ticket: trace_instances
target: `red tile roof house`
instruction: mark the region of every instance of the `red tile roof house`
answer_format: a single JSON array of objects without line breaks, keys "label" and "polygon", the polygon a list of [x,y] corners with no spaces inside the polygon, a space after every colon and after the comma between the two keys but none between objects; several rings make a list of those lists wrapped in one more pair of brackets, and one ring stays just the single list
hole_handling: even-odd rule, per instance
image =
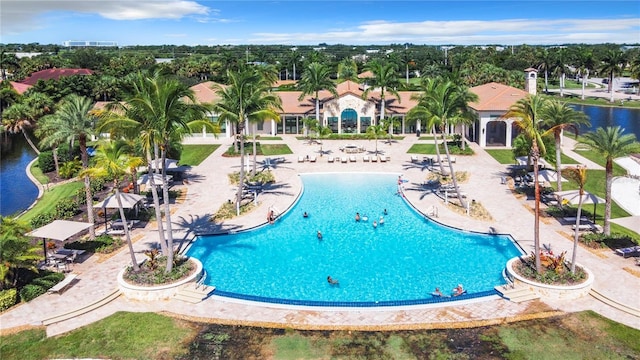
[{"label": "red tile roof house", "polygon": [[53,79],[57,80],[63,77],[73,76],[78,75],[91,75],[95,72],[89,69],[79,69],[63,68],[59,69],[57,68],[53,68],[35,72],[25,79],[19,83],[21,83],[33,86],[40,80],[46,80]]},{"label": "red tile roof house", "polygon": [[[529,92],[498,83],[490,83],[474,87],[469,90],[478,95],[479,100],[469,105],[477,113],[478,118],[468,131],[467,138],[472,141],[478,142],[481,147],[491,146],[510,147],[513,139],[517,134],[513,129],[513,120],[501,118],[515,102],[527,96]],[[334,133],[364,133],[369,125],[376,124],[379,118],[380,104],[380,91],[372,90],[367,99],[362,99],[363,85],[350,81],[346,81],[335,86],[339,97],[335,97],[328,91],[320,91],[320,116],[325,126],[329,126]],[[315,103],[312,95],[306,96],[299,102],[301,91],[279,91],[275,93],[282,99],[282,110],[279,123],[271,120],[258,124],[252,124],[257,134],[304,134],[303,119],[315,116]],[[385,116],[400,118],[401,124],[397,131],[401,134],[415,134],[420,127],[419,122],[405,120],[407,112],[418,104],[410,97],[417,92],[407,91],[399,91],[400,101],[386,91],[385,102]],[[199,103],[212,103],[220,98],[212,88],[213,82],[206,82],[191,87]],[[536,74],[534,69],[526,69],[525,73],[527,77],[525,89],[535,91]],[[221,129],[224,137],[233,137],[232,128],[229,124],[221,124]],[[216,118],[216,114],[210,114],[212,119]],[[252,132],[246,126],[247,133]]]}]

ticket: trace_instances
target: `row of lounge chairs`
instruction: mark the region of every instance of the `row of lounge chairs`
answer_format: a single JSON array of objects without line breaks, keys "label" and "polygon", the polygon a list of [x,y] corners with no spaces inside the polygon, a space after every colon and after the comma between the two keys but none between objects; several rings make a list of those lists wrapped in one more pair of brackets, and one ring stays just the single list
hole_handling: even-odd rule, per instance
[{"label": "row of lounge chairs", "polygon": [[[343,163],[352,162],[357,162],[357,158],[354,154],[349,156],[344,156],[338,157],[328,156],[328,163],[339,162]],[[390,156],[374,155],[375,156],[363,155],[362,158],[362,162],[384,162],[391,161]]]},{"label": "row of lounge chairs", "polygon": [[[424,156],[422,160],[423,164],[424,163],[432,164],[438,160],[433,157],[428,156]],[[419,159],[417,155],[411,155],[411,162],[414,163],[418,163]],[[451,163],[456,163],[457,160],[455,156],[451,156],[450,159]],[[446,156],[440,158],[443,163],[449,162]]]}]

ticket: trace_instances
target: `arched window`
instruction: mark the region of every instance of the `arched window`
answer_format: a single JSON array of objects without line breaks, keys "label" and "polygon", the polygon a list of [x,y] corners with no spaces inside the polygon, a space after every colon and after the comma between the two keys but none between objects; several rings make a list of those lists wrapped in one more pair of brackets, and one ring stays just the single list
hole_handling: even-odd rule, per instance
[{"label": "arched window", "polygon": [[354,109],[349,108],[342,111],[341,115],[342,131],[344,133],[352,133],[357,131],[357,120],[358,116],[357,113]]}]

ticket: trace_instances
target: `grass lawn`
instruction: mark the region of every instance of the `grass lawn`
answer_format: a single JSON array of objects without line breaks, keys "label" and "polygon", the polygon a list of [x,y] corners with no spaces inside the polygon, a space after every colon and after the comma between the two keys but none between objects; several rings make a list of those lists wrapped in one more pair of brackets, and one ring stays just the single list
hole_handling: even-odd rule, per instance
[{"label": "grass lawn", "polygon": [[278,359],[492,359],[632,359],[640,357],[640,331],[611,321],[592,312],[588,311],[550,318],[518,322],[502,325],[460,329],[397,331],[308,331],[192,323],[149,313],[118,313],[86,327],[58,337],[46,338],[43,330],[27,330],[0,338],[0,353],[4,359],[83,358],[146,359],[206,359],[210,358],[231,359],[267,358]]},{"label": "grass lawn", "polygon": [[485,149],[485,151],[501,164],[510,165],[515,164],[515,159],[513,155],[513,151],[510,149]]},{"label": "grass lawn", "polygon": [[268,156],[284,155],[291,154],[293,153],[289,147],[285,144],[260,144],[260,147],[263,155]]},{"label": "grass lawn", "polygon": [[47,338],[44,330],[28,330],[15,334],[2,337],[0,343],[0,352],[2,360],[18,359],[85,358],[138,359],[172,359],[187,352],[188,342],[197,335],[198,325],[151,313],[126,313],[120,312],[100,321],[58,337]]},{"label": "grass lawn", "polygon": [[276,136],[260,136],[258,140],[282,140],[282,137]]},{"label": "grass lawn", "polygon": [[49,183],[49,179],[42,171],[39,167],[38,163],[36,160],[30,168],[30,171],[33,176],[43,185]]},{"label": "grass lawn", "polygon": [[410,147],[410,148],[407,152],[407,153],[414,154],[436,154],[435,144],[415,144]]},{"label": "grass lawn", "polygon": [[[576,150],[576,153],[590,160],[604,168],[606,165],[606,159],[604,158],[598,153],[592,150]],[[625,169],[616,163],[614,161],[613,166],[613,176],[623,176],[627,173]]]},{"label": "grass lawn", "polygon": [[76,181],[51,188],[49,191],[45,191],[42,197],[33,208],[20,217],[21,220],[28,222],[38,215],[50,212],[54,212],[56,204],[61,200],[66,198],[75,196],[77,191],[85,185],[80,181]]},{"label": "grass lawn", "polygon": [[203,161],[221,145],[183,145],[182,153],[179,160],[179,164],[182,165],[197,166]]}]

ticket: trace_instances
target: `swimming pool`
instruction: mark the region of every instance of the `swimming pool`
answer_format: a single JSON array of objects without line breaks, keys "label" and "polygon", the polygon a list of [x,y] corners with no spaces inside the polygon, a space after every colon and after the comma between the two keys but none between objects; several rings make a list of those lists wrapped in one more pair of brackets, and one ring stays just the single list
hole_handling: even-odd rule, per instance
[{"label": "swimming pool", "polygon": [[[446,295],[458,284],[462,283],[470,295],[491,293],[494,286],[504,283],[502,272],[508,260],[521,254],[509,236],[480,234],[461,231],[446,227],[427,219],[412,208],[397,192],[397,174],[347,173],[326,173],[322,174],[301,174],[305,191],[295,205],[272,225],[234,234],[199,236],[186,253],[201,260],[207,272],[207,283],[216,287],[214,294],[268,302],[307,305],[334,306],[367,306],[421,303],[432,299],[431,292],[438,286]],[[339,280],[339,286],[332,286],[327,281],[327,275]],[[355,222],[356,211],[368,221]],[[383,215],[384,223],[374,228],[373,221],[379,221]],[[317,231],[322,231],[322,241],[317,238]]]}]

